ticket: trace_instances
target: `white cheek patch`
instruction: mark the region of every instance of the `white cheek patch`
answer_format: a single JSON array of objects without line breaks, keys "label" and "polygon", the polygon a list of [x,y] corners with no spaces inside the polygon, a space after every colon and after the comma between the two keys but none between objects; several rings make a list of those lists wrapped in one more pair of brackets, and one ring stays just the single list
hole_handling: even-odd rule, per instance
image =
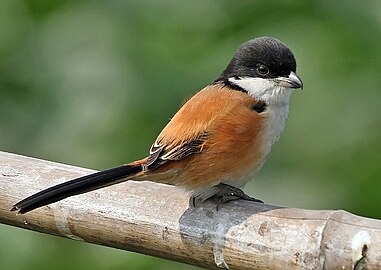
[{"label": "white cheek patch", "polygon": [[274,79],[257,78],[249,77],[244,77],[236,78],[232,77],[232,78],[227,79],[232,83],[242,88],[247,91],[249,95],[256,99],[261,100],[269,104],[280,103],[288,103],[291,93],[291,89],[282,87],[277,85]]}]

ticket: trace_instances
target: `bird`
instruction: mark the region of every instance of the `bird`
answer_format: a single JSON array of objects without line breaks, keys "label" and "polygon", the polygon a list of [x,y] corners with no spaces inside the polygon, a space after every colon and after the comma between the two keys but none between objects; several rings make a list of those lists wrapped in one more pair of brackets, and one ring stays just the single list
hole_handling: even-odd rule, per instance
[{"label": "bird", "polygon": [[173,185],[191,192],[190,202],[195,206],[210,198],[217,198],[218,204],[240,199],[261,202],[261,200],[246,195],[242,190],[246,183],[254,177],[266,160],[274,144],[278,139],[284,127],[288,115],[290,98],[294,89],[303,89],[303,82],[296,72],[296,61],[293,53],[289,47],[279,40],[271,37],[264,36],[249,40],[240,46],[227,66],[217,78],[185,102],[160,133],[150,148],[147,157],[136,161],[74,179],[48,188],[30,196],[15,204],[11,210],[22,214],[69,197],[130,180],[137,181],[149,181]]}]

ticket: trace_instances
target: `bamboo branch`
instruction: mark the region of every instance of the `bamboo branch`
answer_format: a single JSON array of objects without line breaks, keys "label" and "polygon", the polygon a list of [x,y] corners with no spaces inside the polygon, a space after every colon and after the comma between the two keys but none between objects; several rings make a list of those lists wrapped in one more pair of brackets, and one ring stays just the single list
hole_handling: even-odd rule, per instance
[{"label": "bamboo branch", "polygon": [[66,199],[62,201],[33,211],[24,215],[18,215],[9,211],[13,204],[25,197],[50,186],[95,171],[12,154],[0,152],[0,222],[19,227],[74,239],[146,254],[212,269],[222,268],[241,269],[381,269],[381,221],[356,216],[341,210],[318,211],[286,208],[241,201],[236,201],[223,205],[217,212],[213,203],[207,202],[197,209],[188,206],[189,195],[180,189],[170,186],[148,182],[128,182]]}]

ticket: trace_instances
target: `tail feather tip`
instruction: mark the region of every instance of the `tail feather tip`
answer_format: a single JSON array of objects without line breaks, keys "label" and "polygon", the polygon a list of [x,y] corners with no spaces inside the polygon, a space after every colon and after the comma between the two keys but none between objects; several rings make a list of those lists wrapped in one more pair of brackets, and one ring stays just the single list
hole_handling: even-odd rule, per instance
[{"label": "tail feather tip", "polygon": [[13,212],[16,211],[20,210],[20,208],[15,205],[9,210]]}]

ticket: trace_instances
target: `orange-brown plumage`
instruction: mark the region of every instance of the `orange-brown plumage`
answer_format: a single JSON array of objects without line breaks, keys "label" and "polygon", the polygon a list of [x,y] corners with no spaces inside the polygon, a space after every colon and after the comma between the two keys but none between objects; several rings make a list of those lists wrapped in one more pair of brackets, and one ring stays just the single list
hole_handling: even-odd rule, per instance
[{"label": "orange-brown plumage", "polygon": [[252,108],[258,101],[242,92],[233,90],[219,84],[206,87],[186,102],[162,131],[156,140],[157,144],[163,147],[168,151],[196,138],[205,133],[207,138],[203,144],[199,153],[188,156],[178,161],[169,161],[155,170],[146,172],[145,179],[183,186],[193,189],[212,186],[224,180],[238,179],[244,176],[257,167],[257,163],[261,160],[260,139],[264,116],[256,112]]}]

